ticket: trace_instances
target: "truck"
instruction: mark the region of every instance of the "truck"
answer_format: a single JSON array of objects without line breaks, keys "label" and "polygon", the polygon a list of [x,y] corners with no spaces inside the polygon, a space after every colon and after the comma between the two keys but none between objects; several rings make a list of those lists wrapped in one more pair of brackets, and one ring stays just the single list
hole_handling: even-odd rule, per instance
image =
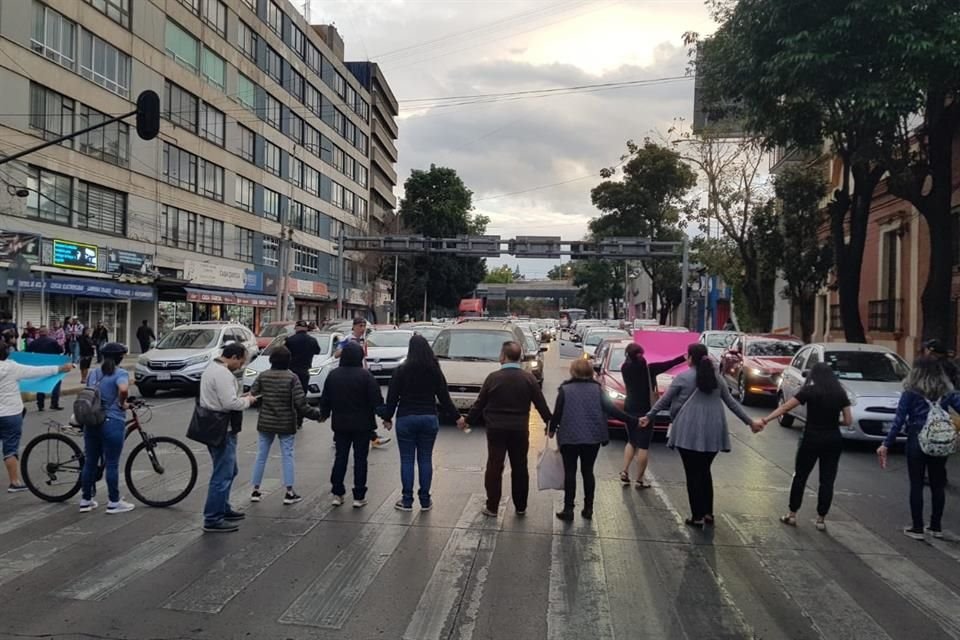
[{"label": "truck", "polygon": [[461,318],[479,318],[484,316],[484,300],[481,298],[465,298],[460,301],[458,308],[458,316]]}]

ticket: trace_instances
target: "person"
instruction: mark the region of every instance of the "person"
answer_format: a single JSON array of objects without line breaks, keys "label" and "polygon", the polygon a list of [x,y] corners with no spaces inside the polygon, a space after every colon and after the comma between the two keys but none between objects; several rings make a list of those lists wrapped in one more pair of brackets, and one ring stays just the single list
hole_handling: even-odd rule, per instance
[{"label": "person", "polygon": [[396,413],[396,433],[401,463],[401,475],[402,495],[394,506],[400,511],[412,511],[415,464],[419,471],[420,488],[418,494],[420,509],[426,512],[432,508],[431,486],[432,482],[432,457],[434,445],[439,431],[438,405],[447,418],[455,421],[462,430],[466,424],[451,399],[446,380],[427,340],[422,335],[414,335],[410,339],[406,361],[395,370],[390,382],[386,403],[378,412],[388,430]]},{"label": "person", "polygon": [[229,503],[231,488],[238,471],[236,459],[237,436],[242,427],[243,410],[249,407],[254,397],[250,395],[239,396],[240,379],[234,374],[246,365],[246,347],[238,343],[225,345],[220,356],[207,366],[201,377],[198,404],[206,410],[230,414],[230,430],[221,446],[207,446],[212,462],[212,470],[203,515],[203,531],[208,532],[234,532],[240,528],[236,523],[245,518],[245,514],[233,509]]},{"label": "person", "polygon": [[77,316],[72,316],[65,329],[66,339],[66,353],[70,356],[73,363],[79,363],[80,357],[80,352],[79,339],[84,329],[84,325],[78,321]]},{"label": "person", "polygon": [[[625,358],[621,371],[626,393],[623,411],[630,415],[639,417],[647,414],[650,409],[652,396],[656,383],[657,376],[684,362],[686,356],[680,356],[667,362],[648,364],[645,359],[643,346],[632,342],[625,348]],[[643,490],[652,486],[645,481],[645,475],[648,464],[648,454],[653,432],[652,428],[639,429],[636,422],[627,423],[627,442],[625,446],[623,468],[620,474],[621,483],[625,486],[630,486],[630,466],[635,460],[637,469],[636,487]]]},{"label": "person", "polygon": [[[353,319],[351,334],[340,342],[334,355],[335,358],[340,358],[343,348],[348,344],[355,343],[362,347],[364,359],[367,354],[366,338],[367,330],[367,323],[365,318],[358,316]],[[370,434],[370,440],[373,447],[378,448],[385,446],[391,442],[390,436],[380,436],[374,427]]]},{"label": "person", "polygon": [[723,331],[736,331],[736,328],[732,318],[728,318],[723,326]]},{"label": "person", "polygon": [[509,454],[511,469],[512,496],[517,515],[525,515],[529,489],[529,475],[527,461],[529,446],[529,417],[531,404],[535,407],[546,425],[550,423],[551,413],[536,378],[521,367],[522,347],[516,341],[507,341],[502,346],[499,360],[502,368],[487,376],[477,398],[466,419],[468,425],[486,424],[488,456],[485,475],[486,503],[482,511],[487,516],[496,518],[502,493],[502,480],[505,458]]},{"label": "person", "polygon": [[806,420],[795,458],[795,469],[789,497],[789,512],[780,518],[782,523],[796,527],[798,512],[802,502],[807,480],[815,464],[819,464],[819,479],[816,528],[821,531],[826,531],[825,519],[832,503],[835,481],[843,445],[843,440],[839,426],[852,424],[852,415],[848,395],[830,366],[825,363],[817,363],[811,369],[803,386],[792,398],[762,419],[764,425],[801,405],[806,405]]},{"label": "person", "polygon": [[921,351],[921,357],[933,357],[940,365],[947,378],[955,389],[960,389],[960,369],[957,365],[951,358],[946,348],[940,340],[932,339],[924,342]]},{"label": "person", "polygon": [[104,325],[102,321],[98,321],[92,335],[92,340],[97,352],[97,362],[100,363],[104,360],[100,352],[105,344],[109,341],[109,336],[107,328]]},{"label": "person", "polygon": [[[38,332],[38,338],[31,343],[28,348],[28,352],[61,355],[63,354],[63,348],[54,338],[50,336],[47,327],[41,326]],[[61,384],[59,381],[51,393],[51,409],[57,411],[62,410],[60,403],[60,398]],[[43,412],[45,408],[46,394],[37,392],[36,397],[38,411]]]},{"label": "person", "polygon": [[17,331],[17,324],[13,321],[11,313],[8,311],[2,311],[0,314],[0,332],[10,330]]},{"label": "person", "polygon": [[36,339],[37,335],[37,328],[33,325],[31,321],[27,321],[25,328],[21,337],[24,342],[24,350],[27,350],[27,347]]},{"label": "person", "polygon": [[549,437],[557,439],[564,466],[564,505],[562,511],[556,513],[557,518],[567,521],[573,520],[575,503],[577,466],[579,461],[583,482],[584,498],[581,516],[585,519],[592,519],[596,481],[593,470],[601,445],[605,446],[609,442],[608,415],[625,422],[628,429],[637,430],[637,418],[617,409],[595,378],[592,364],[587,359],[577,358],[570,364],[570,378],[559,387],[555,406],[549,426]]},{"label": "person", "polygon": [[50,333],[51,337],[56,341],[60,348],[60,353],[66,353],[66,334],[63,327],[59,321],[54,320],[52,323],[52,329]]},{"label": "person", "polygon": [[316,321],[312,320],[308,322],[308,331],[314,332],[313,331],[318,331],[318,326]]},{"label": "person", "polygon": [[687,362],[690,368],[674,378],[670,387],[639,423],[645,429],[660,411],[669,408],[672,422],[668,437],[668,446],[679,451],[685,472],[691,517],[684,521],[689,526],[700,528],[715,521],[713,506],[713,488],[711,466],[718,452],[730,450],[730,439],[723,405],[727,406],[741,421],[756,433],[763,429],[763,423],[760,419],[753,420],[731,396],[726,384],[722,384],[704,344],[694,343],[687,348]]},{"label": "person", "polygon": [[303,500],[294,490],[294,451],[295,437],[304,417],[317,420],[320,416],[319,410],[307,404],[305,392],[298,377],[290,369],[291,351],[283,345],[273,350],[269,357],[270,369],[259,375],[252,386],[251,394],[259,399],[259,414],[257,426],[259,446],[252,476],[253,490],[251,496],[251,502],[259,502],[262,497],[260,488],[270,451],[275,438],[279,440],[282,458],[283,479],[286,490],[283,500],[284,505],[292,505]]},{"label": "person", "polygon": [[153,329],[149,325],[148,320],[144,319],[141,325],[137,330],[136,335],[140,347],[141,353],[145,353],[150,350],[152,341],[156,339]]},{"label": "person", "polygon": [[299,319],[295,324],[295,333],[287,338],[285,344],[291,355],[289,368],[297,377],[305,395],[308,390],[309,380],[314,356],[322,352],[316,339],[308,333],[308,322]]},{"label": "person", "polygon": [[9,479],[8,492],[13,494],[27,490],[20,477],[19,470],[19,446],[22,433],[24,410],[19,384],[19,380],[50,376],[62,372],[67,372],[73,369],[73,364],[42,366],[26,366],[8,359],[11,350],[6,344],[0,344],[0,441],[3,459]]},{"label": "person", "polygon": [[123,344],[110,343],[104,346],[104,363],[87,378],[86,387],[98,389],[106,417],[104,423],[98,426],[87,426],[83,427],[84,447],[84,464],[81,473],[81,498],[79,506],[80,513],[87,513],[97,508],[99,503],[94,499],[101,458],[104,465],[104,472],[108,493],[107,514],[121,514],[132,510],[136,507],[122,498],[119,491],[119,462],[124,442],[129,378],[128,372],[118,365],[128,350]]},{"label": "person", "polygon": [[919,435],[926,422],[931,407],[935,402],[945,409],[952,408],[960,413],[960,395],[955,390],[944,372],[941,364],[936,358],[924,356],[917,359],[903,384],[904,391],[900,398],[895,416],[889,432],[877,451],[882,468],[886,468],[888,451],[902,430],[907,436],[905,451],[910,488],[909,496],[912,525],[902,530],[905,535],[916,540],[924,540],[923,499],[924,477],[928,473],[932,504],[932,510],[928,529],[935,538],[943,538],[941,523],[945,505],[946,467],[947,457],[929,456],[920,448]]},{"label": "person", "polygon": [[78,341],[80,357],[79,364],[81,375],[81,384],[85,385],[87,381],[89,371],[95,351],[95,347],[89,327],[85,327],[77,340]]},{"label": "person", "polygon": [[343,505],[346,491],[344,485],[350,449],[354,450],[354,465],[353,507],[360,508],[366,505],[367,459],[370,446],[370,432],[375,429],[375,411],[383,402],[381,390],[373,374],[363,367],[364,351],[358,343],[348,343],[341,350],[340,363],[326,378],[320,402],[321,422],[332,416],[332,427],[336,449],[331,481],[334,507]]}]

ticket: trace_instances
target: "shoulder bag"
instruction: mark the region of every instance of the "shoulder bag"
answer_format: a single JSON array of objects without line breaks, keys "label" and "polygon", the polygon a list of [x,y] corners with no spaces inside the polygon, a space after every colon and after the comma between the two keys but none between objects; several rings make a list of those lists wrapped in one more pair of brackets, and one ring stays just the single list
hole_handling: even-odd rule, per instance
[{"label": "shoulder bag", "polygon": [[212,447],[221,447],[224,442],[231,424],[231,413],[211,410],[201,406],[198,398],[185,436],[190,439]]}]

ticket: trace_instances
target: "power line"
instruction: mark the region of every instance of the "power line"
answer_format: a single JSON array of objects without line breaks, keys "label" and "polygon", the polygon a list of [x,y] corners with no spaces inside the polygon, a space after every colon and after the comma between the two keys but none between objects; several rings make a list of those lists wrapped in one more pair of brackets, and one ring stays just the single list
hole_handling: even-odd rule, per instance
[{"label": "power line", "polygon": [[[602,177],[600,172],[594,173],[555,183],[540,185],[526,189],[480,198],[474,199],[473,202],[477,202],[486,201],[528,193],[564,185],[591,178]],[[622,160],[613,167],[615,169],[621,166],[630,159],[629,157]]]},{"label": "power line", "polygon": [[694,79],[690,76],[672,76],[659,78],[630,80],[618,82],[597,83],[545,89],[534,89],[495,93],[486,93],[449,96],[442,96],[426,98],[401,99],[397,102],[405,103],[428,102],[440,102],[450,100],[456,100],[480,98],[505,97],[533,94],[549,93],[605,87],[614,88],[652,83],[653,82],[673,80],[687,80]]}]

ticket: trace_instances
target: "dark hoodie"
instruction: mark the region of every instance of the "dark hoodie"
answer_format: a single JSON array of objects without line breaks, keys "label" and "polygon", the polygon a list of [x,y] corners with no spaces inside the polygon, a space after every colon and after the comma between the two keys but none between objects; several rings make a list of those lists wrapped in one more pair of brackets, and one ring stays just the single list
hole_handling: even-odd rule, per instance
[{"label": "dark hoodie", "polygon": [[343,348],[338,367],[330,372],[325,382],[320,402],[321,420],[325,420],[332,414],[332,429],[337,432],[364,432],[376,430],[375,411],[383,402],[380,387],[373,375],[363,367],[363,348],[355,343],[350,343]]}]

